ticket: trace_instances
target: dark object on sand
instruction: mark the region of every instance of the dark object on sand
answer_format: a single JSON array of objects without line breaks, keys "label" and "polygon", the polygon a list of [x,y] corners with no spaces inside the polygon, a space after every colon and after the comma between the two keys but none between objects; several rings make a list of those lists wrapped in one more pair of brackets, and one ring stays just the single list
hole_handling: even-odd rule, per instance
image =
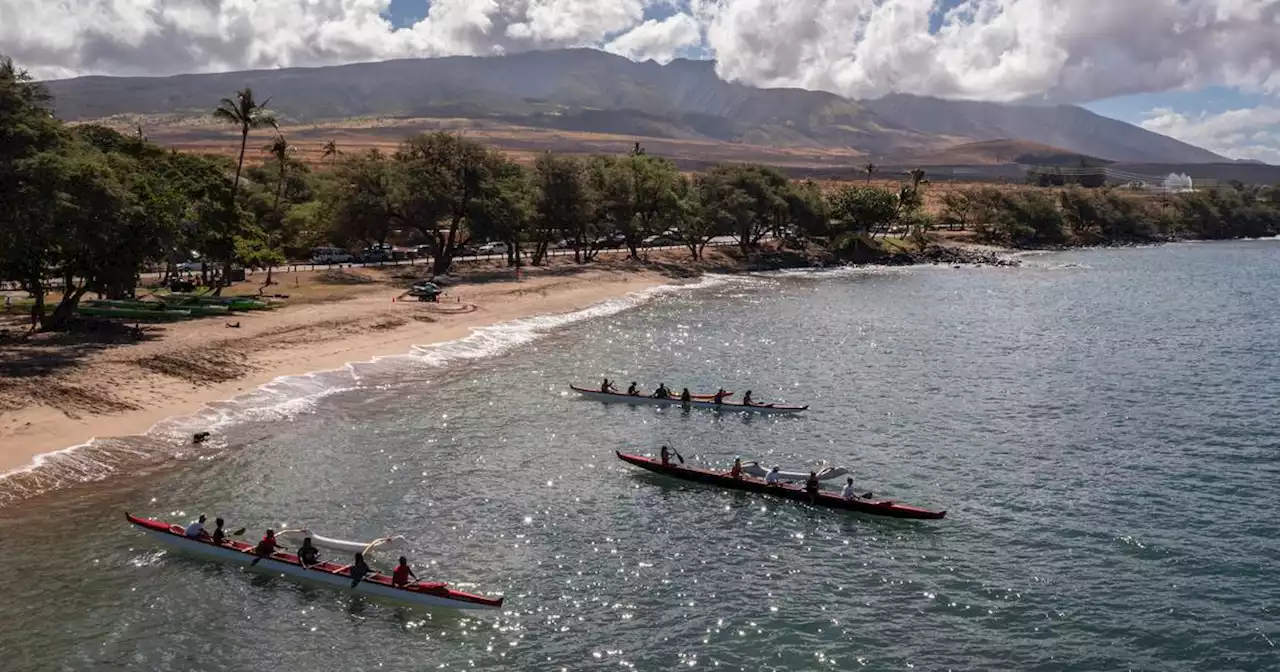
[{"label": "dark object on sand", "polygon": [[228,328],[240,328],[240,324],[237,320],[237,322],[231,323],[227,323],[225,326]]},{"label": "dark object on sand", "polygon": [[193,435],[193,443],[200,444],[206,441],[210,434],[211,433],[206,431],[204,432],[200,432]]}]

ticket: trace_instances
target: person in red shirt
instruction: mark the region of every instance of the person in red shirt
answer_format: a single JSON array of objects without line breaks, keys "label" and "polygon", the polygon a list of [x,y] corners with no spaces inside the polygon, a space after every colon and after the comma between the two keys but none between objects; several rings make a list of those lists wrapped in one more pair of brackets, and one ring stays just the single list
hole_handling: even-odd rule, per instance
[{"label": "person in red shirt", "polygon": [[394,570],[392,576],[392,585],[396,587],[405,587],[409,582],[409,578],[412,576],[415,582],[419,580],[409,567],[405,556],[400,556],[398,565]]},{"label": "person in red shirt", "polygon": [[256,564],[265,557],[268,557],[276,551],[283,549],[276,540],[274,530],[268,529],[263,537],[254,549],[254,553],[258,556],[251,562],[251,566]]}]

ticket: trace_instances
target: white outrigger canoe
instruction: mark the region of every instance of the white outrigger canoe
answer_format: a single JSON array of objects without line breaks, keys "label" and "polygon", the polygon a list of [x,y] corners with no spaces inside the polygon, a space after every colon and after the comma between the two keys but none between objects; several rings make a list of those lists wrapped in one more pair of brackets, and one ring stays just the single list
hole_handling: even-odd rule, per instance
[{"label": "white outrigger canoe", "polygon": [[174,549],[207,558],[249,566],[254,569],[295,579],[339,587],[364,596],[424,606],[464,609],[499,609],[503,603],[504,597],[493,598],[450,589],[444,582],[414,582],[402,587],[393,586],[389,575],[372,572],[352,589],[348,565],[322,561],[305,569],[294,554],[278,552],[262,559],[255,565],[250,565],[257,556],[254,552],[254,545],[229,539],[218,546],[208,538],[196,539],[185,537],[183,527],[161,521],[133,516],[126,513],[128,521],[154,539]]},{"label": "white outrigger canoe", "polygon": [[678,396],[666,398],[606,392],[570,385],[571,389],[586,398],[607,403],[622,403],[666,406],[675,405],[686,407],[732,412],[746,412],[768,414],[789,414],[798,413],[808,409],[808,405],[802,406],[779,404],[750,404],[734,403],[725,401],[718,404],[714,402],[696,399],[683,403]]}]

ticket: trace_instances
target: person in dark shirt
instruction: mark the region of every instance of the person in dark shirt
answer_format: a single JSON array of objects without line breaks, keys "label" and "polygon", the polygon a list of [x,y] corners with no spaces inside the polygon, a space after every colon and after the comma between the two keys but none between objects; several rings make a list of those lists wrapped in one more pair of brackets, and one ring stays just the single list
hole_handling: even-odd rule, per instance
[{"label": "person in dark shirt", "polygon": [[310,537],[305,537],[297,553],[300,563],[305,569],[319,562],[319,550],[314,546]]},{"label": "person in dark shirt", "polygon": [[680,399],[682,403],[689,403],[692,399],[691,393],[688,388],[683,388]]},{"label": "person in dark shirt", "polygon": [[627,395],[632,396],[638,396],[639,392],[638,391],[637,383],[634,381],[632,381],[627,391]]},{"label": "person in dark shirt", "polygon": [[354,557],[354,563],[349,566],[350,574],[352,579],[351,588],[354,589],[371,571],[370,567],[366,564],[362,553],[356,553]]},{"label": "person in dark shirt", "polygon": [[226,538],[226,533],[224,529],[224,520],[221,518],[217,518],[215,523],[216,525],[215,529],[212,534],[212,542],[216,545],[222,545]]},{"label": "person in dark shirt", "polygon": [[811,471],[805,483],[804,489],[809,495],[812,503],[816,503],[816,499],[818,495],[820,484],[815,472]]}]

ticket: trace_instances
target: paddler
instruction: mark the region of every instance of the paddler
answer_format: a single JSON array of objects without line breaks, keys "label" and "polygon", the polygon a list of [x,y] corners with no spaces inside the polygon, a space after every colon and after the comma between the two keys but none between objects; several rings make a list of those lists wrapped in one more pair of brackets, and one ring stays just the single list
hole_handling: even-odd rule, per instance
[{"label": "paddler", "polygon": [[692,397],[691,393],[687,387],[682,389],[681,397],[680,398],[682,403],[688,403],[692,401]]},{"label": "paddler", "polygon": [[363,553],[356,552],[354,558],[354,563],[348,566],[352,580],[351,587],[353,589],[372,571],[366,563],[364,559]]},{"label": "paddler", "polygon": [[666,445],[662,445],[660,451],[660,461],[663,466],[669,466],[670,451],[669,447]]},{"label": "paddler", "polygon": [[752,397],[752,393],[749,389],[743,396],[742,401],[743,406],[749,406],[753,405]]},{"label": "paddler", "polygon": [[201,514],[198,519],[187,526],[184,531],[184,537],[191,539],[199,539],[203,537],[207,534],[205,529],[204,524],[207,519],[205,515]]},{"label": "paddler", "polygon": [[729,473],[730,478],[740,479],[742,471],[741,457],[736,457]]},{"label": "paddler", "polygon": [[805,482],[804,489],[809,495],[812,503],[816,503],[816,498],[817,498],[820,486],[819,480],[817,477],[816,472],[811,471]]},{"label": "paddler", "polygon": [[222,545],[225,540],[227,535],[224,529],[224,520],[220,517],[215,520],[215,529],[212,535],[212,542],[216,545]]},{"label": "paddler", "polygon": [[724,397],[728,394],[723,388],[719,388],[719,389],[715,395],[713,400],[716,405],[719,405],[723,403]]},{"label": "paddler", "polygon": [[392,581],[393,586],[402,588],[409,584],[409,577],[413,578],[415,583],[419,580],[408,565],[406,556],[400,556],[397,567],[393,570]]},{"label": "paddler", "polygon": [[603,380],[600,391],[603,393],[617,393],[611,381],[606,377]]},{"label": "paddler", "polygon": [[639,393],[636,381],[632,381],[629,386],[627,391],[627,395],[632,396],[639,396]]},{"label": "paddler", "polygon": [[311,537],[306,537],[297,552],[297,556],[301,565],[305,569],[311,567],[319,562],[319,553],[318,548],[313,545]]},{"label": "paddler", "polygon": [[765,480],[766,485],[778,485],[780,480],[780,470],[775,464],[766,475]]},{"label": "paddler", "polygon": [[846,482],[841,491],[841,497],[846,500],[853,500],[858,498],[854,490],[853,480],[850,476],[846,481]]},{"label": "paddler", "polygon": [[257,557],[251,562],[251,566],[256,564],[265,557],[268,557],[278,550],[283,549],[278,543],[273,529],[268,529],[263,537],[255,547],[254,552]]},{"label": "paddler", "polygon": [[660,383],[658,387],[655,391],[652,396],[653,398],[662,399],[666,399],[670,398],[671,394],[669,389],[665,385],[665,383]]}]

